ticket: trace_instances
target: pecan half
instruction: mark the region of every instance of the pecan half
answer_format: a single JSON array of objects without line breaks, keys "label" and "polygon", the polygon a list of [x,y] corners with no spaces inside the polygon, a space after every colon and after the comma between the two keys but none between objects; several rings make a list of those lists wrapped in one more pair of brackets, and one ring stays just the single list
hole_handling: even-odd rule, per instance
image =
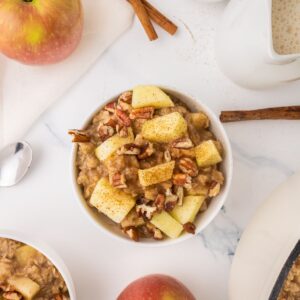
[{"label": "pecan half", "polygon": [[132,91],[125,91],[127,92],[123,92],[119,97],[118,100],[121,101],[125,102],[130,104],[132,101],[132,93],[133,95]]},{"label": "pecan half", "polygon": [[133,143],[128,143],[130,144],[126,144],[121,147],[117,152],[118,155],[124,155],[122,154],[129,155],[136,155],[140,154],[141,150],[139,146],[138,146]]},{"label": "pecan half", "polygon": [[127,187],[126,182],[126,180],[124,174],[118,173],[116,173],[111,175],[110,174],[109,179],[110,183],[113,187],[121,189],[121,188],[125,188]]},{"label": "pecan half", "polygon": [[130,238],[131,239],[134,241],[138,242],[139,241],[139,237],[138,230],[134,227],[130,227],[125,229],[124,230],[124,231]]},{"label": "pecan half", "polygon": [[191,183],[192,181],[191,176],[190,176],[187,174],[178,173],[178,174],[173,175],[173,184],[178,186],[182,186],[188,189],[191,188]]},{"label": "pecan half", "polygon": [[208,195],[209,197],[213,197],[217,196],[220,192],[221,188],[221,184],[216,182],[217,181],[213,181],[210,186],[209,192]]},{"label": "pecan half", "polygon": [[150,157],[155,151],[153,144],[149,142],[150,143],[147,143],[141,147],[141,152],[138,156],[139,159],[144,159]]},{"label": "pecan half", "polygon": [[90,141],[90,137],[86,130],[79,130],[73,129],[68,131],[68,134],[73,135],[73,139],[72,142],[76,142],[81,143],[89,142]]},{"label": "pecan half", "polygon": [[137,214],[144,217],[149,220],[151,219],[153,215],[157,210],[157,208],[152,206],[149,206],[145,204],[139,204],[141,205],[136,205],[136,210]]},{"label": "pecan half", "polygon": [[107,138],[111,137],[114,133],[114,128],[110,126],[104,125],[100,125],[98,128],[98,132],[99,138],[100,138],[102,142],[106,140]]},{"label": "pecan half", "polygon": [[140,108],[134,109],[132,110],[129,116],[131,120],[140,119],[152,119],[153,117],[154,112],[154,108],[152,107],[142,107],[144,108]]},{"label": "pecan half", "polygon": [[116,108],[116,103],[117,105],[116,101],[113,101],[105,105],[104,110],[108,111],[109,112],[114,113]]},{"label": "pecan half", "polygon": [[131,121],[128,115],[123,111],[119,109],[115,109],[117,110],[115,112],[119,122],[120,124],[125,126],[128,127],[131,125]]},{"label": "pecan half", "polygon": [[188,158],[181,158],[178,165],[179,169],[184,173],[190,175],[192,177],[194,177],[198,175],[198,169],[197,165],[192,159]]},{"label": "pecan half", "polygon": [[172,147],[180,149],[189,149],[194,147],[193,143],[189,138],[185,137],[183,138],[178,139],[174,141],[173,141],[171,145],[172,145]]},{"label": "pecan half", "polygon": [[183,227],[186,232],[193,234],[195,234],[196,228],[196,226],[191,222],[189,222],[185,224],[184,223]]},{"label": "pecan half", "polygon": [[154,202],[155,206],[156,206],[158,211],[160,212],[164,209],[165,199],[165,195],[161,194],[158,194]]}]

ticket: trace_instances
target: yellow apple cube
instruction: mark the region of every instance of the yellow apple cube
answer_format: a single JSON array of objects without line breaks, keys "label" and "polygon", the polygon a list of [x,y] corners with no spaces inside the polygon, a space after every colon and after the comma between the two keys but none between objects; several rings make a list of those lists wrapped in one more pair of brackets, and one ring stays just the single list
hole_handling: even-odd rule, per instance
[{"label": "yellow apple cube", "polygon": [[173,172],[175,165],[175,161],[172,161],[165,163],[146,169],[140,169],[138,170],[138,174],[139,180],[141,185],[145,187],[148,186],[162,182],[166,181],[172,178]]},{"label": "yellow apple cube", "polygon": [[168,107],[172,107],[175,105],[174,104],[169,96],[159,88],[155,86],[154,86],[138,85],[140,86],[136,86],[133,90],[132,101],[132,108],[152,107],[157,108]]},{"label": "yellow apple cube", "polygon": [[183,205],[181,206],[177,206],[173,209],[171,213],[172,217],[182,224],[185,224],[189,222],[193,222],[195,219],[199,211],[201,206],[206,198],[203,196],[186,196],[183,200]]},{"label": "yellow apple cube", "polygon": [[40,254],[39,253],[36,249],[28,245],[23,245],[25,246],[22,246],[17,249],[16,250],[15,254],[16,258],[17,261],[20,266],[25,266],[29,261],[33,259]]},{"label": "yellow apple cube", "polygon": [[104,161],[111,156],[120,148],[124,145],[129,143],[133,143],[134,139],[133,133],[131,129],[129,128],[127,137],[120,137],[120,136],[116,134],[106,140],[100,145],[96,148],[95,153],[96,157],[101,161]]},{"label": "yellow apple cube", "polygon": [[162,211],[162,212],[153,216],[150,222],[159,229],[165,234],[169,237],[173,239],[178,237],[181,233],[183,229],[183,226],[178,222],[168,213],[164,211]]},{"label": "yellow apple cube", "polygon": [[214,141],[212,140],[208,140],[203,142],[195,148],[196,160],[199,167],[207,167],[221,162],[222,160],[221,154],[219,152]]},{"label": "yellow apple cube", "polygon": [[167,143],[182,137],[187,133],[187,125],[186,121],[181,114],[177,112],[174,112],[169,114],[152,119],[147,121],[143,124],[141,133],[144,138],[150,141],[154,142],[163,143]]},{"label": "yellow apple cube", "polygon": [[135,205],[135,199],[130,195],[125,193],[125,192],[110,185],[109,181],[105,178],[101,178],[98,182],[94,190],[90,200],[90,204],[96,208],[102,213],[107,216],[112,220],[117,223],[123,222],[123,220]]},{"label": "yellow apple cube", "polygon": [[8,279],[8,283],[27,300],[29,300],[33,299],[40,289],[40,287],[37,283],[30,279],[26,277],[12,277]]}]

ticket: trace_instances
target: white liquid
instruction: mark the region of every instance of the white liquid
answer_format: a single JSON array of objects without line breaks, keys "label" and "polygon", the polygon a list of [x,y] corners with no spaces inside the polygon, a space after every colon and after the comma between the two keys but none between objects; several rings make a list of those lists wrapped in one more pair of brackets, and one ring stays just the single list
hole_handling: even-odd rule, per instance
[{"label": "white liquid", "polygon": [[273,0],[272,5],[272,28],[273,42],[274,50],[279,54],[291,54],[300,53],[300,0]]}]

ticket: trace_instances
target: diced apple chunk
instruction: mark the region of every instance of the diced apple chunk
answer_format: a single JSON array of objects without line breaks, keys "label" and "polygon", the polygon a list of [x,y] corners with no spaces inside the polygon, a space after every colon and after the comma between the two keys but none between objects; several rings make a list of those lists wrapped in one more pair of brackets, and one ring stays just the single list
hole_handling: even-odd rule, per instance
[{"label": "diced apple chunk", "polygon": [[106,178],[101,178],[98,182],[94,190],[90,200],[90,204],[96,208],[115,222],[120,223],[127,215],[134,206],[135,204],[135,199],[131,195],[127,194],[121,190],[116,188],[112,187],[109,182]]},{"label": "diced apple chunk", "polygon": [[155,86],[147,86],[139,85],[141,86],[137,86],[133,89],[132,104],[133,108],[150,107],[158,108],[167,107],[172,107],[175,105],[174,104],[169,96],[159,88]]},{"label": "diced apple chunk", "polygon": [[142,127],[142,134],[145,139],[155,142],[162,143],[167,143],[182,137],[186,134],[187,130],[187,124],[185,120],[180,113],[174,112],[169,114],[152,119],[145,122]]},{"label": "diced apple chunk", "polygon": [[40,289],[40,286],[35,282],[29,278],[25,277],[12,277],[8,279],[8,283],[27,300],[29,300],[33,299]]},{"label": "diced apple chunk", "polygon": [[196,113],[191,113],[190,116],[191,123],[196,127],[194,128],[201,129],[208,128],[210,124],[209,118],[202,112],[198,112]]},{"label": "diced apple chunk", "polygon": [[160,164],[151,168],[146,169],[142,170],[142,169],[138,170],[138,174],[139,180],[141,185],[145,187],[148,186],[162,182],[166,181],[172,178],[173,172],[175,165],[175,161],[171,161],[166,163]]},{"label": "diced apple chunk", "polygon": [[181,233],[183,229],[183,226],[178,222],[169,214],[167,212],[163,211],[163,212],[154,215],[151,220],[150,222],[164,233],[169,237],[173,239],[178,237]]},{"label": "diced apple chunk", "polygon": [[195,148],[195,151],[197,163],[199,167],[207,167],[221,162],[222,158],[218,150],[214,141],[212,140],[208,140],[203,142]]},{"label": "diced apple chunk", "polygon": [[201,206],[206,198],[203,196],[186,196],[183,200],[183,205],[181,206],[177,206],[172,210],[171,214],[176,220],[182,224],[185,224],[189,222],[193,222],[195,219],[199,211]]},{"label": "diced apple chunk", "polygon": [[117,134],[109,138],[96,148],[95,152],[96,156],[100,161],[104,161],[105,160],[111,156],[121,147],[126,144],[134,142],[134,138],[132,130],[129,128],[127,137],[121,137]]},{"label": "diced apple chunk", "polygon": [[16,251],[15,256],[16,254],[16,259],[18,263],[20,266],[24,266],[31,260],[36,257],[39,253],[37,250],[32,247],[28,245],[26,245],[19,247]]}]

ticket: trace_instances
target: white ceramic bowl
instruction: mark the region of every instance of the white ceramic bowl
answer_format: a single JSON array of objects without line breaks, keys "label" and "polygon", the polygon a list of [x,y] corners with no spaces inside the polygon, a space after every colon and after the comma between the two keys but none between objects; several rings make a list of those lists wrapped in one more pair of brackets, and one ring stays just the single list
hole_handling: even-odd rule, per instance
[{"label": "white ceramic bowl", "polygon": [[35,240],[23,233],[6,230],[0,230],[0,238],[6,238],[21,242],[30,246],[31,246],[47,257],[53,264],[60,273],[65,281],[66,285],[68,289],[71,300],[76,300],[75,286],[74,285],[70,274],[66,266],[60,257],[48,246],[39,241]]},{"label": "white ceramic bowl", "polygon": [[[219,120],[211,110],[194,98],[171,88],[165,87],[160,87],[169,94],[176,97],[183,102],[193,111],[203,111],[209,118],[211,122],[211,128],[216,137],[223,144],[225,156],[222,165],[222,170],[225,175],[225,183],[220,194],[212,200],[207,210],[203,213],[195,220],[196,230],[197,234],[201,232],[216,216],[224,204],[228,194],[229,189],[231,185],[233,164],[232,161],[232,152],[229,140],[223,126]],[[107,218],[99,213],[88,205],[82,194],[81,188],[79,186],[76,181],[77,176],[76,159],[78,145],[74,144],[71,157],[71,171],[72,181],[76,197],[80,206],[91,221],[103,232],[121,241],[133,243],[143,246],[158,246],[174,244],[193,237],[193,235],[184,233],[178,239],[167,239],[160,241],[145,239],[138,242],[139,243],[134,242],[125,236],[115,224],[107,220]],[[96,108],[83,124],[82,128],[85,128],[91,121],[94,116],[106,104],[117,99],[118,95],[109,99]]]}]

